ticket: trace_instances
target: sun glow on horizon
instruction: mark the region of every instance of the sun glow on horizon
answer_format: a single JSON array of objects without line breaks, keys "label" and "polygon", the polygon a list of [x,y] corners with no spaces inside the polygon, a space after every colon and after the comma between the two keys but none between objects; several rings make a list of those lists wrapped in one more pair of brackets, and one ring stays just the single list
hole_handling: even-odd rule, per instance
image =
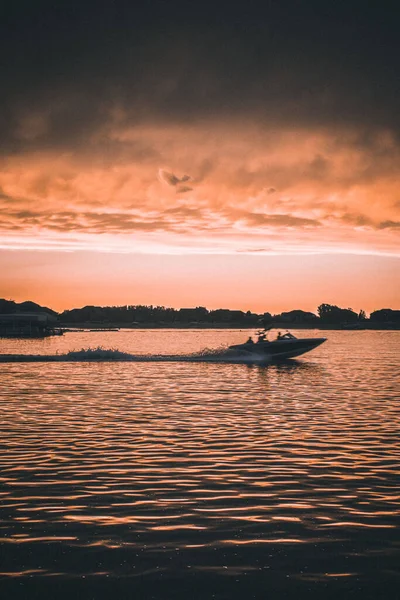
[{"label": "sun glow on horizon", "polygon": [[315,312],[318,305],[324,302],[356,310],[364,309],[369,313],[382,307],[395,308],[399,305],[399,259],[394,257],[355,255],[310,254],[306,255],[259,255],[237,254],[205,255],[104,253],[83,251],[59,252],[21,250],[0,252],[0,270],[7,275],[0,281],[0,296],[20,302],[29,299],[58,311],[86,305],[120,305],[133,304],[160,305],[178,308],[205,306],[210,309],[224,308],[277,313],[298,308]]}]

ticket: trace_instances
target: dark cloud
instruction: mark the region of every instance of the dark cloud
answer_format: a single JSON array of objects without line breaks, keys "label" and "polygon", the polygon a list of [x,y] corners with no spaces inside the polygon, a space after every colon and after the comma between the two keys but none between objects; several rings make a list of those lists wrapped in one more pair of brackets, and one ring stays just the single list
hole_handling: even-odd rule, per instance
[{"label": "dark cloud", "polygon": [[247,253],[245,254],[252,253],[267,253],[273,251],[273,248],[269,247],[264,247],[266,248],[248,248],[238,249],[237,252],[240,253]]},{"label": "dark cloud", "polygon": [[[258,120],[260,124],[273,123],[288,126],[353,126],[366,131],[386,127],[398,136],[400,123],[400,80],[398,76],[398,58],[400,54],[399,5],[338,0],[334,2],[284,0],[242,3],[194,3],[154,0],[147,2],[81,0],[52,2],[45,0],[11,2],[7,0],[0,7],[0,53],[8,59],[3,61],[0,121],[0,144],[4,152],[19,152],[27,149],[65,147],[78,150],[90,143],[92,135],[111,119],[116,105],[123,110],[123,122],[132,125],[147,122],[175,122],[188,124],[198,121],[247,117]],[[321,163],[314,166],[317,171],[324,168]]]},{"label": "dark cloud", "polygon": [[160,170],[160,175],[161,179],[167,183],[172,186],[176,186],[176,185],[187,181],[190,180],[190,176],[186,175],[180,178],[175,175],[164,170]]},{"label": "dark cloud", "polygon": [[188,218],[196,218],[201,219],[205,217],[205,211],[200,208],[193,208],[185,206],[176,206],[171,208],[164,210],[164,215],[172,215],[175,217],[180,217],[185,219]]},{"label": "dark cloud", "polygon": [[207,231],[230,232],[233,224],[239,221],[244,222],[250,227],[273,228],[302,228],[317,227],[321,224],[315,220],[296,217],[287,214],[267,215],[245,211],[226,213],[224,224],[220,222],[221,213],[216,212],[212,214],[199,208],[195,209],[183,206],[179,206],[148,215],[137,212],[88,212],[61,211],[54,213],[47,210],[2,210],[3,219],[0,225],[4,232],[16,227],[25,229],[38,228],[64,232],[109,233],[124,233],[138,231],[148,232],[165,231],[180,233],[187,233],[193,231]]},{"label": "dark cloud", "polygon": [[389,220],[379,223],[378,228],[379,229],[387,229],[400,230],[400,221],[396,221]]},{"label": "dark cloud", "polygon": [[318,220],[306,218],[302,218],[287,214],[272,214],[272,215],[253,212],[254,213],[249,212],[244,216],[244,220],[251,226],[283,227],[294,227],[298,228],[309,227],[319,227],[322,225]]},{"label": "dark cloud", "polygon": [[161,180],[168,185],[176,188],[176,193],[185,193],[192,190],[193,188],[187,185],[182,185],[189,181],[191,181],[191,177],[189,175],[185,175],[180,178],[173,174],[160,168],[159,172],[159,176]]},{"label": "dark cloud", "polygon": [[4,218],[2,224],[4,230],[8,230],[14,227],[22,227],[26,230],[32,227],[68,233],[72,231],[98,234],[105,233],[123,233],[139,231],[149,232],[164,231],[173,231],[179,228],[179,221],[177,224],[161,215],[151,218],[130,213],[116,212],[117,213],[75,212],[66,211],[55,214],[45,211],[23,210],[25,211],[15,211],[3,212]]},{"label": "dark cloud", "polygon": [[[352,213],[344,213],[340,215],[339,220],[346,224],[358,227],[374,227],[374,221],[370,218],[365,215]],[[327,218],[335,219],[339,217],[328,217]]]}]

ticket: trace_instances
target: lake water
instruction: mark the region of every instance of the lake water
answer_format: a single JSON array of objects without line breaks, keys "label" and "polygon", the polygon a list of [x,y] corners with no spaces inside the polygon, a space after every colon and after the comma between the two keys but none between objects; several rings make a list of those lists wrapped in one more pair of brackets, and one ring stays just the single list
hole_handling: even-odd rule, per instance
[{"label": "lake water", "polygon": [[[58,356],[60,362],[13,362],[0,364],[0,491],[1,521],[0,590],[2,598],[37,598],[236,599],[314,598],[391,599],[399,597],[400,538],[398,529],[400,509],[400,332],[353,331],[297,332],[302,337],[327,336],[329,341],[295,361],[268,366],[201,360],[190,361],[193,353],[244,341],[249,332],[222,330],[140,330],[136,331],[77,333],[41,340],[0,340],[0,354]],[[117,349],[132,356],[130,361],[84,361],[85,352],[77,353],[77,362],[63,361],[68,351],[99,347]]]}]

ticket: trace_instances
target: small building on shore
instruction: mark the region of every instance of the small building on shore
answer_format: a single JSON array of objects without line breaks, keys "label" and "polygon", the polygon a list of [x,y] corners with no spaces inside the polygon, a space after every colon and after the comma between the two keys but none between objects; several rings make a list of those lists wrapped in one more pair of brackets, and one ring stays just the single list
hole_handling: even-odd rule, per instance
[{"label": "small building on shore", "polygon": [[39,338],[44,337],[58,333],[58,330],[56,330],[57,320],[56,316],[46,312],[18,312],[9,314],[0,314],[0,337],[28,338],[33,337]]}]

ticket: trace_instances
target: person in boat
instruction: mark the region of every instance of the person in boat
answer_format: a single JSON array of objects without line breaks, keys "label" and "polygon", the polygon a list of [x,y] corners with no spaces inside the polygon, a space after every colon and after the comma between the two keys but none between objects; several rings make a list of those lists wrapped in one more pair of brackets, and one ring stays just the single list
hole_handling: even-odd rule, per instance
[{"label": "person in boat", "polygon": [[279,331],[277,335],[277,340],[280,340],[282,337],[282,335],[280,331]]},{"label": "person in boat", "polygon": [[267,341],[266,338],[266,333],[264,332],[262,332],[258,334],[258,343],[262,343],[266,341]]},{"label": "person in boat", "polygon": [[250,335],[246,343],[249,344],[253,344],[254,342],[251,336]]}]

